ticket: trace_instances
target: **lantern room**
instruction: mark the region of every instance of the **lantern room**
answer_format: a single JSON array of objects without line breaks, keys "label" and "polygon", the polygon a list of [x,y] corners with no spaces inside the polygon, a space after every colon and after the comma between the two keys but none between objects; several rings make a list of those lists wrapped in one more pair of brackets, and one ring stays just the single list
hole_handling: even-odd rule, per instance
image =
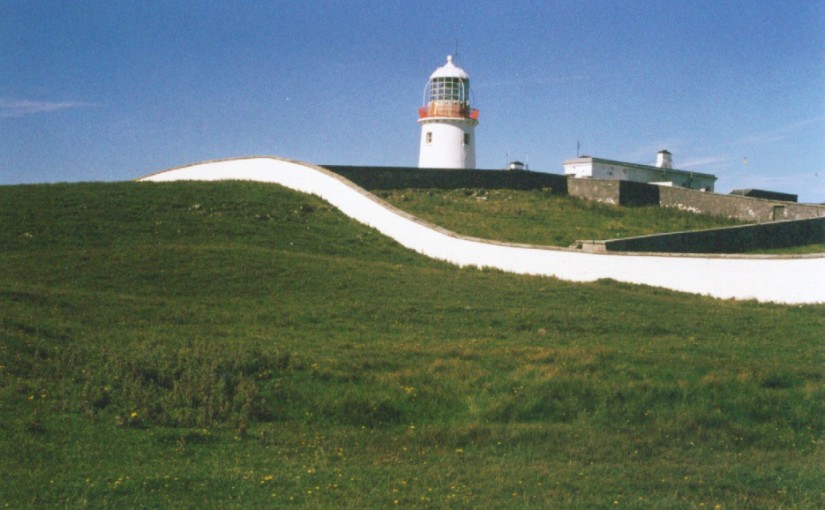
[{"label": "lantern room", "polygon": [[419,118],[438,117],[466,118],[476,120],[478,119],[478,110],[470,108],[470,81],[466,71],[454,65],[452,56],[447,56],[447,63],[432,73],[425,89],[424,106],[419,109]]}]

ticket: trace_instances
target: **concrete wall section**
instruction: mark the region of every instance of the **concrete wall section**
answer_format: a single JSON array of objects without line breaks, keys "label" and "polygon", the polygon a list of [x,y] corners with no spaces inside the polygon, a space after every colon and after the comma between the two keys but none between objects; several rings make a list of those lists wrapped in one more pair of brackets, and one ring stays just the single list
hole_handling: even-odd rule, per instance
[{"label": "concrete wall section", "polygon": [[570,178],[567,185],[569,195],[577,197],[616,205],[629,206],[659,205],[659,192],[660,186],[639,182],[615,180],[583,179]]},{"label": "concrete wall section", "polygon": [[422,169],[412,167],[372,167],[329,165],[320,165],[368,190],[384,190],[414,188],[419,189],[461,189],[465,188],[530,190],[550,188],[554,194],[567,194],[567,178],[561,175],[528,171],[482,170]]},{"label": "concrete wall section", "polygon": [[762,222],[820,217],[825,216],[825,206],[819,205],[793,203],[739,196],[705,193],[678,188],[660,187],[660,202],[663,207],[672,207],[717,216],[730,217],[752,222]]},{"label": "concrete wall section", "polygon": [[743,196],[747,197],[773,200],[787,202],[798,202],[798,195],[780,192],[766,190],[752,189],[745,189],[743,190],[734,190],[729,193],[732,195]]},{"label": "concrete wall section", "polygon": [[576,197],[615,205],[619,205],[620,201],[619,181],[613,180],[570,178],[567,185],[569,195]]},{"label": "concrete wall section", "polygon": [[825,243],[825,217],[800,220],[793,220],[699,231],[660,234],[621,239],[601,241],[602,249],[606,251],[680,253],[740,253],[762,249],[775,249],[817,243]]},{"label": "concrete wall section", "polygon": [[567,186],[569,195],[617,205],[660,205],[708,215],[733,218],[753,223],[825,217],[825,205],[803,204],[732,195],[725,195],[667,186],[625,181],[569,178]]},{"label": "concrete wall section", "polygon": [[589,254],[579,251],[497,243],[462,237],[421,221],[392,207],[328,170],[307,164],[275,158],[251,158],[205,163],[171,170],[144,177],[142,181],[209,180],[251,180],[277,183],[297,191],[314,194],[326,200],[349,216],[394,239],[402,245],[426,255],[462,266],[491,267],[515,273],[550,276],[573,281],[590,281],[606,278],[723,298],[750,299],[789,303],[825,303],[825,257],[772,257],[768,258],[704,257],[692,256],[674,257],[635,255]]}]

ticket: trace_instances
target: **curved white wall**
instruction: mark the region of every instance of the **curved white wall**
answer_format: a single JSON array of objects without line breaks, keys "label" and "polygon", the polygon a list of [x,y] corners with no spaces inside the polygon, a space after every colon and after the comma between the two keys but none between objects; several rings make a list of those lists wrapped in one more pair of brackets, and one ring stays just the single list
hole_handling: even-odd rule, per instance
[{"label": "curved white wall", "polygon": [[630,283],[643,284],[722,298],[749,299],[785,303],[825,303],[825,256],[799,257],[675,256],[612,254],[591,254],[570,250],[491,242],[463,237],[424,223],[405,213],[394,209],[350,182],[322,168],[304,163],[275,158],[248,158],[203,163],[156,173],[137,180],[143,181],[210,180],[247,180],[277,183],[294,190],[319,196],[359,222],[371,226],[405,246],[428,256],[463,266],[491,267],[515,273],[550,276],[572,281],[590,281],[607,278]]}]

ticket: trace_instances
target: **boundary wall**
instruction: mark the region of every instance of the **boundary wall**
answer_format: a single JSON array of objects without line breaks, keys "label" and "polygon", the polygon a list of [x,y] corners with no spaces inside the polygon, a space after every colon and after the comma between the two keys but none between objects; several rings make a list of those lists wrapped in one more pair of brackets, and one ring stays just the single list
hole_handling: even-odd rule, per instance
[{"label": "boundary wall", "polygon": [[570,177],[568,181],[568,195],[576,197],[615,205],[630,206],[660,205],[659,186],[638,182],[618,180],[586,179]]},{"label": "boundary wall", "polygon": [[825,205],[808,204],[734,195],[726,195],[630,181],[594,179],[580,179],[556,174],[519,170],[480,170],[424,169],[413,167],[379,167],[332,165],[320,165],[325,168],[353,182],[366,190],[382,190],[411,188],[456,189],[468,188],[529,190],[550,188],[554,194],[561,194],[623,206],[638,206],[657,205],[717,216],[728,217],[750,222],[762,222],[825,217]]},{"label": "boundary wall", "polygon": [[626,181],[570,178],[567,188],[570,195],[591,200],[626,206],[657,205],[676,208],[693,212],[732,218],[750,222],[764,222],[825,217],[825,205],[807,204],[733,195],[726,195],[667,186],[662,186]]},{"label": "boundary wall", "polygon": [[143,177],[137,180],[156,182],[186,180],[212,181],[221,180],[246,180],[276,183],[299,192],[317,195],[345,214],[393,239],[403,246],[430,257],[461,266],[489,267],[520,274],[548,276],[570,281],[593,281],[607,278],[629,283],[648,285],[720,298],[748,299],[784,303],[825,303],[825,255],[801,256],[670,256],[635,254],[593,254],[575,250],[485,241],[461,236],[418,219],[394,208],[341,176],[318,166],[272,157],[260,157],[209,162],[173,169]]},{"label": "boundary wall", "polygon": [[825,217],[825,205],[807,204],[733,195],[726,195],[701,192],[673,187],[659,187],[660,204],[664,207],[671,207],[698,212],[711,215],[730,217],[752,222],[764,222]]},{"label": "boundary wall", "polygon": [[568,179],[561,175],[520,170],[474,170],[452,169],[429,169],[413,167],[375,167],[328,165],[319,165],[353,182],[366,190],[387,190],[412,188],[425,189],[461,189],[465,188],[530,190],[551,188],[553,194],[567,194]]},{"label": "boundary wall", "polygon": [[825,217],[796,220],[790,220],[697,231],[670,233],[601,241],[577,241],[577,247],[585,251],[595,252],[608,251],[675,253],[740,253],[762,249],[775,249],[819,243],[825,243]]}]

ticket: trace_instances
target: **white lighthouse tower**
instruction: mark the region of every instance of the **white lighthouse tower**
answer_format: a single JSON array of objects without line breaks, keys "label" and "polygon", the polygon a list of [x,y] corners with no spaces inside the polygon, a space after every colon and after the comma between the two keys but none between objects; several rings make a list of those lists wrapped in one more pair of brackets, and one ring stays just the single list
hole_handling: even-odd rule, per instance
[{"label": "white lighthouse tower", "polygon": [[421,126],[421,136],[419,160],[419,168],[475,169],[475,142],[474,129],[478,122],[479,111],[470,107],[470,88],[469,77],[464,70],[454,65],[452,61],[452,56],[448,56],[446,64],[433,72],[427,85],[424,101],[425,105],[419,109],[419,118],[418,122]]}]

